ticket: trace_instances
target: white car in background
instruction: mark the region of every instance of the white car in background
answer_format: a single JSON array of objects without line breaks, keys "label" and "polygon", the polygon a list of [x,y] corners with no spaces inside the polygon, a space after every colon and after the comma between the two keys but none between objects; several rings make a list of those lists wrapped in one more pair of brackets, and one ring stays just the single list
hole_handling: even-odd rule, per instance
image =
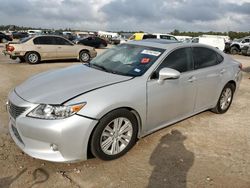
[{"label": "white car in background", "polygon": [[156,38],[159,39],[164,39],[178,41],[176,37],[174,35],[168,34],[157,33],[153,33],[153,35],[156,35]]},{"label": "white car in background", "polygon": [[213,37],[196,37],[192,39],[191,42],[192,43],[197,43],[204,44],[215,47],[216,48],[222,51],[224,51],[225,47],[225,40],[223,38]]}]

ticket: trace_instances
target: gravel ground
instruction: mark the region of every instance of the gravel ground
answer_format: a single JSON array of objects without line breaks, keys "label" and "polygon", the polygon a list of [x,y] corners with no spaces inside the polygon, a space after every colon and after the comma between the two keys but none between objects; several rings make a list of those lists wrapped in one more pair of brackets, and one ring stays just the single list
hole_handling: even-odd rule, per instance
[{"label": "gravel ground", "polygon": [[[225,187],[250,188],[250,112],[249,112],[250,100],[249,73],[244,73],[240,89],[231,107],[227,113],[222,115],[218,115],[207,111],[163,129],[140,140],[131,151],[121,158],[116,160],[107,162],[96,159],[92,159],[78,163],[73,164],[53,163],[31,158],[22,152],[15,144],[10,137],[8,130],[8,118],[4,106],[9,91],[16,86],[32,75],[46,70],[65,67],[80,63],[75,61],[51,61],[36,65],[31,65],[11,60],[7,57],[0,55],[0,164],[1,168],[0,173],[0,187],[58,187],[62,188],[67,187],[81,187],[85,188],[108,187],[153,187],[157,188],[162,187],[167,187],[171,188],[178,187]],[[245,71],[250,72],[250,57],[238,56],[233,57],[242,63]],[[0,50],[4,49],[0,46]]]}]

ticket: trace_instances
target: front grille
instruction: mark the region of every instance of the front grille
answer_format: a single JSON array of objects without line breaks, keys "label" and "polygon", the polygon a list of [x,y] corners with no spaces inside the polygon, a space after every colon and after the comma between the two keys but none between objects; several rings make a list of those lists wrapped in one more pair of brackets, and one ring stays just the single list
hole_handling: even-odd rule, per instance
[{"label": "front grille", "polygon": [[25,107],[20,107],[15,105],[9,101],[8,105],[9,107],[9,112],[11,116],[15,119],[23,113],[27,108]]},{"label": "front grille", "polygon": [[13,132],[15,136],[19,141],[20,142],[23,144],[24,144],[19,134],[17,129],[12,125],[14,124],[11,124],[11,127]]}]

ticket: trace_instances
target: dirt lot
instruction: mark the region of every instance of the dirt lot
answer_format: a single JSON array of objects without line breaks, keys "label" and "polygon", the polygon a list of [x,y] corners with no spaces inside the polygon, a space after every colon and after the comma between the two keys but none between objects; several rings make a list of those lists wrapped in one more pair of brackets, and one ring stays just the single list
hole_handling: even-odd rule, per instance
[{"label": "dirt lot", "polygon": [[[5,104],[8,92],[17,85],[32,75],[50,69],[65,67],[79,63],[74,61],[48,62],[37,65],[31,65],[11,60],[0,54],[0,164],[1,168],[0,173],[0,187],[61,187],[110,187],[156,187],[154,188],[167,187],[171,188],[178,187],[240,187],[250,188],[250,182],[250,81],[248,78],[250,74],[245,73],[241,85],[239,92],[230,109],[225,115],[217,115],[208,111],[187,119],[141,139],[131,151],[123,157],[114,161],[106,162],[97,159],[93,159],[74,164],[67,164],[53,163],[34,159],[21,152],[12,140],[8,132],[8,118],[5,109]],[[243,63],[245,70],[250,72],[250,57],[238,56],[233,57]]]}]

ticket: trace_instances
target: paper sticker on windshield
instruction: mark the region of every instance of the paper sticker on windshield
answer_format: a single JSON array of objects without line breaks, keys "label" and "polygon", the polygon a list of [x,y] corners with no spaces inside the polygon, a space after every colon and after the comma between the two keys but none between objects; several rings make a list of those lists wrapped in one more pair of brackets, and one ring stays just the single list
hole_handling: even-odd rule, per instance
[{"label": "paper sticker on windshield", "polygon": [[141,70],[137,68],[135,68],[134,71],[138,73],[142,71]]},{"label": "paper sticker on windshield", "polygon": [[150,50],[144,50],[140,53],[143,54],[155,56],[157,56],[161,55],[161,52]]}]

